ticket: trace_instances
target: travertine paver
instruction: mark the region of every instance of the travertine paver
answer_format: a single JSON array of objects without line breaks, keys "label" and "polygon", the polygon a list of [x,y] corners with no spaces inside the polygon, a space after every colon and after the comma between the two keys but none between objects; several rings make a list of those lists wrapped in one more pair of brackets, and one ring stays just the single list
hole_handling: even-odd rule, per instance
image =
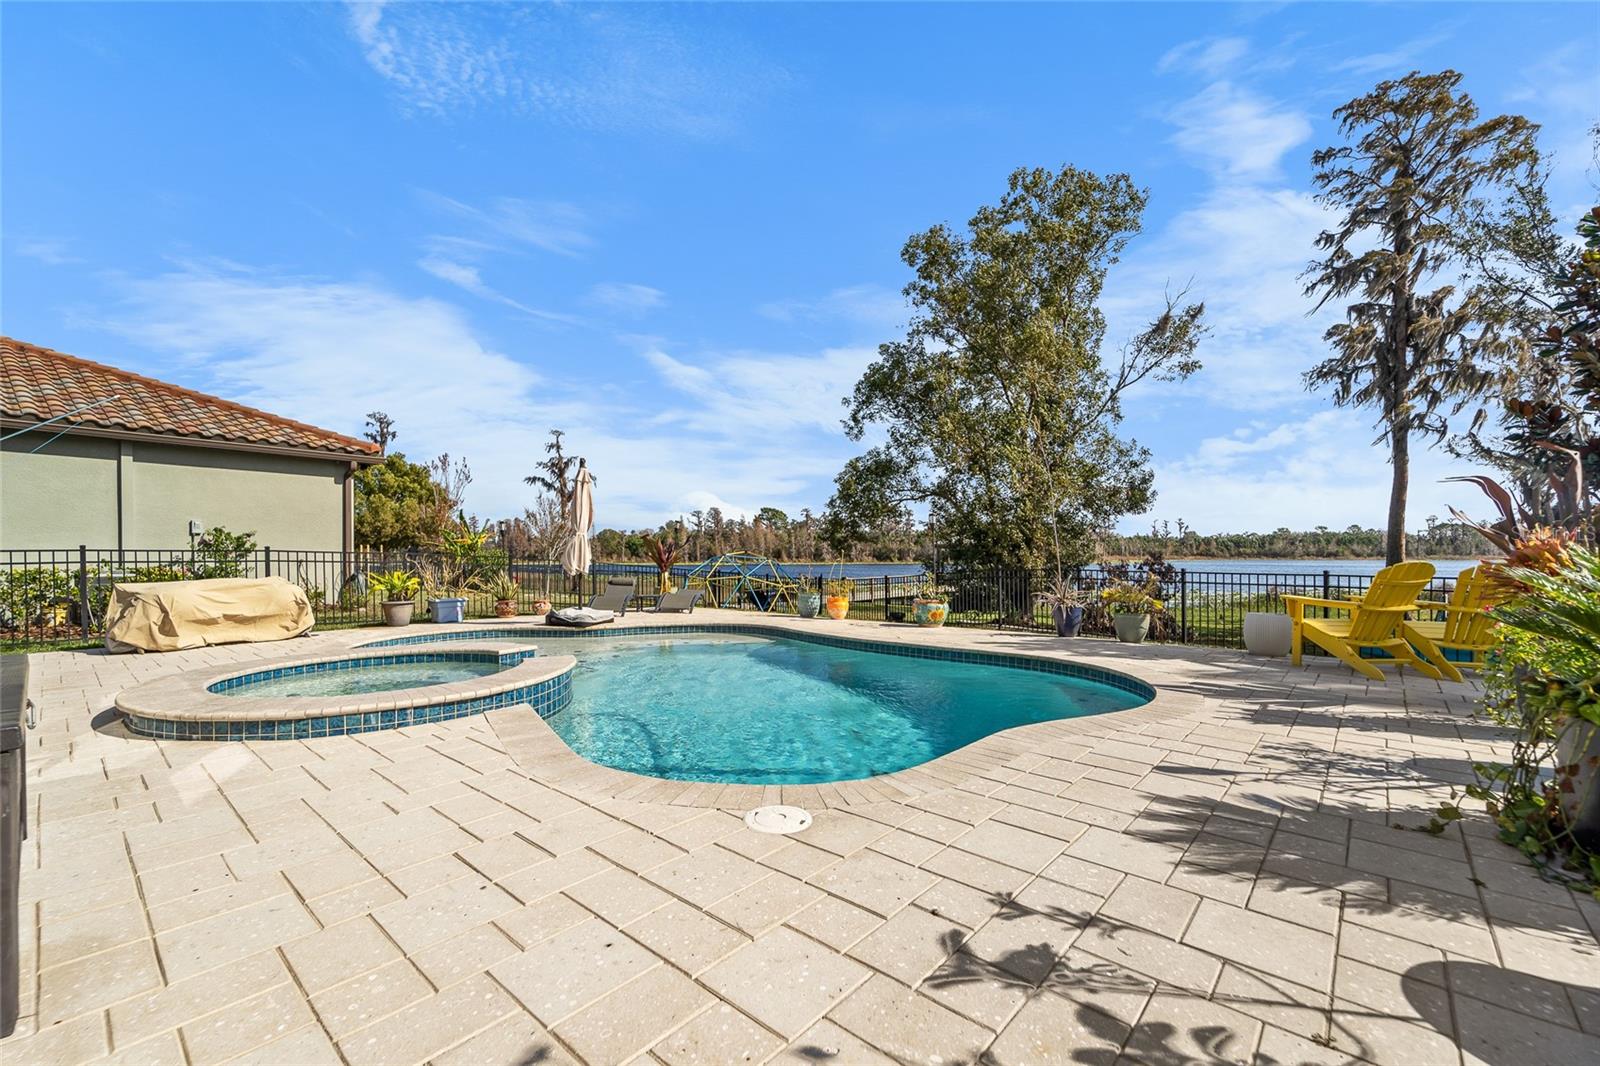
[{"label": "travertine paver", "polygon": [[[1506,739],[1472,714],[1476,688],[1409,677],[1379,686],[1324,660],[1303,667],[1221,651],[1057,640],[1036,635],[760,619],[877,639],[1071,658],[1149,679],[1161,693],[1147,708],[1009,730],[922,767],[858,783],[768,787],[661,782],[586,764],[520,707],[430,727],[313,741],[234,744],[160,743],[128,736],[106,710],[120,688],[183,669],[337,650],[389,634],[345,631],[293,642],[138,657],[63,652],[33,657],[33,694],[45,717],[29,738],[31,836],[24,849],[22,1021],[0,1058],[20,1063],[574,1063],[949,1062],[1042,1063],[1224,1060],[1311,1063],[1496,1063],[1600,1061],[1600,905],[1538,879],[1478,815],[1436,837],[1406,831],[1470,777],[1472,762],[1504,754]],[[742,812],[759,802],[800,802],[816,815],[812,830],[786,839],[744,829]],[[704,610],[683,621],[743,623],[751,616]],[[673,621],[629,614],[617,627]]]}]

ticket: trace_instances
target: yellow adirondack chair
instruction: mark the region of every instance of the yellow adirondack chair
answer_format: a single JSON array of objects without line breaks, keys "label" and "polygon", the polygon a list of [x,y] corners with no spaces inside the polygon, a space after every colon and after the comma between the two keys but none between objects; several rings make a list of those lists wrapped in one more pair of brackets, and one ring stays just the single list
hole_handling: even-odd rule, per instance
[{"label": "yellow adirondack chair", "polygon": [[[1383,568],[1374,577],[1366,593],[1359,600],[1336,600],[1294,595],[1283,596],[1292,622],[1292,661],[1300,666],[1304,641],[1309,640],[1365,676],[1382,681],[1385,677],[1376,664],[1381,660],[1361,658],[1360,649],[1369,648],[1385,651],[1396,664],[1408,664],[1429,677],[1442,678],[1441,670],[1419,656],[1404,635],[1405,614],[1418,609],[1414,599],[1434,576],[1432,563],[1406,562]],[[1348,617],[1305,617],[1308,608],[1326,608],[1346,613]]]},{"label": "yellow adirondack chair", "polygon": [[[1439,611],[1445,614],[1444,620],[1406,620],[1403,631],[1410,642],[1451,680],[1461,681],[1460,667],[1481,668],[1487,652],[1496,644],[1492,636],[1493,621],[1485,612],[1486,581],[1482,579],[1480,567],[1473,567],[1460,572],[1449,602],[1444,604],[1425,602],[1419,605],[1429,611]],[[1442,648],[1468,652],[1471,661],[1453,661],[1444,656]]]}]

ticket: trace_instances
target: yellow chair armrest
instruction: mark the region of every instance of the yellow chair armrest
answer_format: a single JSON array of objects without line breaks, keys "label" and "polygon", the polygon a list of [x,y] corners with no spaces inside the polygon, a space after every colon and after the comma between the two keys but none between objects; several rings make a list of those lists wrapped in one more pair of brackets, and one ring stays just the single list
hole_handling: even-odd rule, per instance
[{"label": "yellow chair armrest", "polygon": [[1338,600],[1307,596],[1293,595],[1284,595],[1283,598],[1291,616],[1302,611],[1307,607],[1325,607],[1338,610],[1349,611],[1359,606],[1359,601]]}]

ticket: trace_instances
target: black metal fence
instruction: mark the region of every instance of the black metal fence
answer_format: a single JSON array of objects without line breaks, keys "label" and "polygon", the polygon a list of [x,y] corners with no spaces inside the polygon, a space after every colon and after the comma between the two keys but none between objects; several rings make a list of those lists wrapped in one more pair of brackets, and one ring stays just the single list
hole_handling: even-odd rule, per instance
[{"label": "black metal fence", "polygon": [[[0,551],[0,648],[71,645],[101,639],[112,584],[193,578],[280,576],[304,588],[322,627],[382,624],[382,610],[370,580],[379,571],[425,569],[439,557],[426,551],[372,552],[305,551],[265,547],[242,553],[172,550],[95,549],[84,546],[72,549]],[[1092,566],[1074,569],[1065,576],[1087,599],[1083,634],[1111,636],[1110,613],[1099,604],[1099,592],[1114,580],[1156,578],[1163,607],[1155,615],[1151,639],[1219,646],[1241,646],[1244,614],[1254,611],[1282,611],[1284,593],[1340,599],[1362,593],[1371,577],[1359,574],[1192,570],[1167,567],[1152,572],[1138,566]],[[948,625],[1053,632],[1051,613],[1037,598],[1053,583],[1053,573],[1004,568],[944,570],[938,574],[872,575],[854,566],[849,617],[888,622],[909,620],[917,593],[930,581],[940,586],[949,598]],[[528,613],[537,599],[548,599],[556,608],[588,602],[611,578],[630,577],[645,604],[659,592],[659,575],[652,565],[600,563],[581,579],[568,579],[552,561],[512,557],[490,548],[473,559],[470,568],[480,577],[506,571],[518,585],[515,613]],[[769,597],[735,582],[720,582],[717,606],[760,611]],[[492,617],[496,612],[495,597],[481,590],[467,595],[467,617]],[[1428,599],[1447,600],[1454,578],[1435,578],[1425,595]],[[820,594],[826,576],[800,578],[800,591]],[[780,597],[771,609],[792,614],[796,605]],[[693,565],[675,566],[673,580],[681,585]]]}]

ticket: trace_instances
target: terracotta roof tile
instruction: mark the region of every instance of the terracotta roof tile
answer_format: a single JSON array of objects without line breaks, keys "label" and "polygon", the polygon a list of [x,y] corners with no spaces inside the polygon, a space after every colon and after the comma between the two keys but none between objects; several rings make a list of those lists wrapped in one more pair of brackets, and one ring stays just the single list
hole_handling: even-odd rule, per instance
[{"label": "terracotta roof tile", "polygon": [[188,389],[6,337],[0,336],[0,415],[10,418],[42,421],[62,416],[100,400],[105,401],[53,424],[57,428],[79,425],[236,443],[322,451],[359,456],[378,456],[378,446],[372,442],[339,434]]}]

